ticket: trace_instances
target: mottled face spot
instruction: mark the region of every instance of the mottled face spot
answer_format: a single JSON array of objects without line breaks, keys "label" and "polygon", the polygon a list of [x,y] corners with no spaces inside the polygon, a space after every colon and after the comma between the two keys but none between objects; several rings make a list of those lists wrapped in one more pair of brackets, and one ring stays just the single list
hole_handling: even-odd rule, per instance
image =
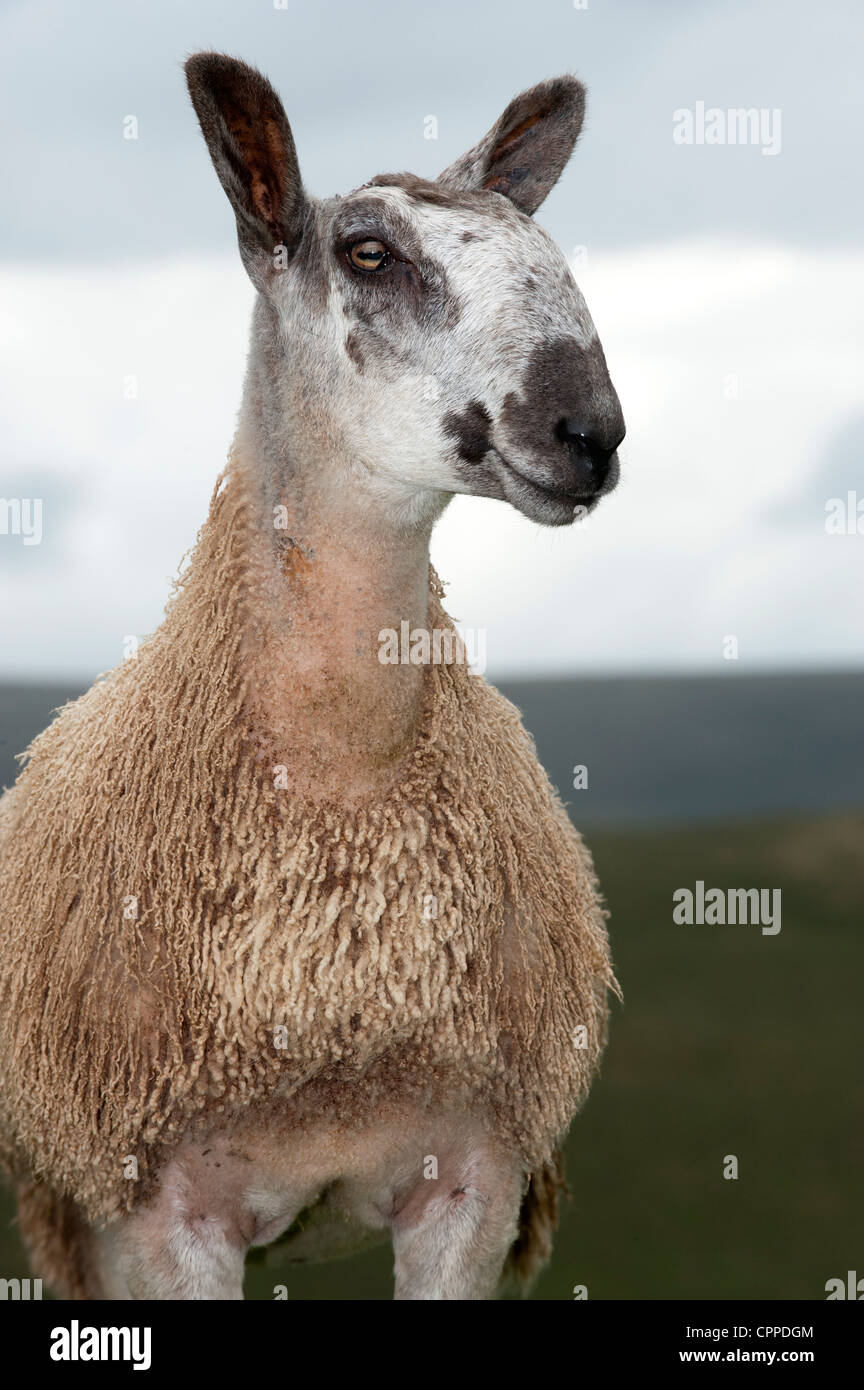
[{"label": "mottled face spot", "polygon": [[352,330],[347,336],[345,340],[345,350],[358,371],[362,372],[364,367],[364,357],[359,339],[359,335],[356,330]]},{"label": "mottled face spot", "polygon": [[489,452],[491,445],[490,435],[492,422],[489,413],[481,402],[470,402],[461,413],[450,411],[443,417],[442,426],[444,432],[453,436],[457,441],[460,458],[469,463],[477,463]]}]

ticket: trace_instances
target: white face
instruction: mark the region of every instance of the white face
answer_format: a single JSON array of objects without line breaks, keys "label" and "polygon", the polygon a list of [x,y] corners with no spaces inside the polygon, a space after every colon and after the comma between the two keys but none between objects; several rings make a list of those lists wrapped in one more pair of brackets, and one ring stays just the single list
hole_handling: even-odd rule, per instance
[{"label": "white face", "polygon": [[624,433],[623,418],[591,317],[563,255],[547,234],[505,197],[494,191],[459,191],[402,175],[387,175],[342,198],[312,204],[300,248],[270,290],[280,320],[291,411],[308,428],[323,429],[345,467],[344,485],[363,478],[365,487],[401,497],[418,511],[440,509],[449,494],[464,493],[506,499],[535,521],[553,525],[567,524],[614,487],[618,474],[616,450]]},{"label": "white face", "polygon": [[258,357],[269,365],[259,405],[296,471],[300,449],[324,486],[354,497],[375,496],[403,516],[433,516],[455,491],[505,499],[538,522],[562,526],[593,506],[618,480],[617,448],[624,434],[623,417],[588,310],[561,253],[531,218],[560,176],[578,138],[584,117],[585,89],[572,74],[547,80],[513,98],[490,131],[431,183],[408,174],[380,175],[344,198],[312,201],[303,188],[293,137],[279,97],[260,72],[222,54],[197,54],[185,64],[189,90],[217,172],[235,212],[241,258],[260,294],[256,324]]}]

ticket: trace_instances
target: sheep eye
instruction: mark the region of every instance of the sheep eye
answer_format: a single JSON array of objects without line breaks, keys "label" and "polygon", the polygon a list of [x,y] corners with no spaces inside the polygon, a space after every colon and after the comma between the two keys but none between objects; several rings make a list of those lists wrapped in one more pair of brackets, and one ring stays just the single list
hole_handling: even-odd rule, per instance
[{"label": "sheep eye", "polygon": [[356,268],[366,271],[378,271],[385,268],[391,262],[391,255],[385,246],[379,241],[370,239],[353,244],[348,251],[350,261]]}]

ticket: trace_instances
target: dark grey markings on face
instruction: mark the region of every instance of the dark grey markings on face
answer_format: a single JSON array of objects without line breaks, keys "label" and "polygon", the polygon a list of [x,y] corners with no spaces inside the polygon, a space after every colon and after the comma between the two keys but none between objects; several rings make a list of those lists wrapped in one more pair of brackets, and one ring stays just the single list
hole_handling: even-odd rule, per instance
[{"label": "dark grey markings on face", "polygon": [[352,329],[348,334],[345,340],[345,348],[349,357],[354,364],[358,372],[363,373],[365,362],[365,357],[361,345],[360,336],[357,331]]},{"label": "dark grey markings on face", "polygon": [[504,399],[499,417],[505,445],[540,463],[550,465],[559,486],[566,486],[568,470],[566,449],[557,431],[561,421],[569,421],[603,448],[613,451],[624,436],[624,423],[619,401],[610,379],[602,347],[596,338],[589,348],[583,348],[574,338],[560,337],[538,345],[532,353],[517,392],[510,392]]},{"label": "dark grey markings on face", "polygon": [[491,448],[491,437],[492,419],[486,407],[480,401],[472,401],[460,412],[451,411],[444,415],[441,422],[443,431],[455,439],[457,443],[459,457],[465,462],[471,464],[477,464]]},{"label": "dark grey markings on face", "polygon": [[488,190],[463,190],[449,187],[437,182],[431,182],[409,172],[378,174],[362,188],[389,187],[398,187],[418,201],[448,209],[474,212],[511,219],[516,215],[512,205],[503,197]]},{"label": "dark grey markings on face", "polygon": [[[338,289],[349,330],[344,346],[359,370],[374,360],[390,368],[397,365],[422,370],[422,338],[424,330],[451,330],[461,318],[461,302],[452,289],[444,266],[425,252],[418,229],[389,199],[372,194],[367,197],[352,195],[333,203],[323,240],[329,248],[330,273]],[[393,259],[386,269],[367,272],[351,268],[347,253],[352,243],[369,239],[380,240],[390,251]]]}]

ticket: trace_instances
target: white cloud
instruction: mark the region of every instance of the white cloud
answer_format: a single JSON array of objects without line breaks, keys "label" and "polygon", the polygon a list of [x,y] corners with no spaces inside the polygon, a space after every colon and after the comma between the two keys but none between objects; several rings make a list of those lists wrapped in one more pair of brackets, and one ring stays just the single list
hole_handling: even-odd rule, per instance
[{"label": "white cloud", "polygon": [[[487,628],[489,669],[494,672],[701,667],[720,671],[722,637],[739,636],[742,669],[782,664],[860,663],[864,625],[860,602],[864,537],[826,537],[823,526],[833,440],[860,411],[864,255],[812,254],[760,245],[693,243],[593,257],[577,273],[603,340],[628,423],[622,486],[581,528],[542,531],[500,503],[457,498],[433,539],[433,558],[448,587],[449,608],[466,626]],[[251,294],[233,256],[179,259],[106,270],[20,267],[0,271],[0,370],[5,378],[0,495],[31,480],[46,490],[45,542],[5,556],[0,578],[16,582],[15,603],[6,603],[2,674],[89,675],[119,660],[125,634],[142,634],[156,624],[180,557],[192,542],[230,441],[241,388]],[[139,378],[139,400],[123,400],[124,376]],[[727,398],[732,376],[739,382],[739,397]],[[20,546],[19,538],[0,537],[1,547]]]},{"label": "white cloud", "polygon": [[[3,581],[15,574],[15,602],[6,605],[2,665],[3,674],[90,674],[118,662],[125,634],[143,635],[158,623],[172,577],[206,513],[211,488],[227,455],[240,396],[252,291],[233,259],[214,257],[94,270],[59,271],[17,267],[0,272],[0,369],[6,385],[0,427],[3,454],[0,494],[8,496],[10,475],[18,488],[46,486],[43,545],[24,549],[18,537],[0,537],[6,556]],[[137,378],[138,399],[124,399],[129,377]]]}]

